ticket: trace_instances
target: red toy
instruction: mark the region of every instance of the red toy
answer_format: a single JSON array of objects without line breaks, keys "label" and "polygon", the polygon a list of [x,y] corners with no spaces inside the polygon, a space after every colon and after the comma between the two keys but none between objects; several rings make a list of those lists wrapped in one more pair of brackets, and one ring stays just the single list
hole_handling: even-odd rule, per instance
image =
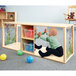
[{"label": "red toy", "polygon": [[68,13],[68,19],[74,19],[74,15],[75,17],[74,13],[75,14],[74,12],[70,12],[70,16]]}]

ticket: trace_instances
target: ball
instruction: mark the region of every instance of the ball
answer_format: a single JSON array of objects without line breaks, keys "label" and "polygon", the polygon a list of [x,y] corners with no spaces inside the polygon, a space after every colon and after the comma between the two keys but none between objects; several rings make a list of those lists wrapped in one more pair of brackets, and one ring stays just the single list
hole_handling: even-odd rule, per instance
[{"label": "ball", "polygon": [[21,56],[22,54],[23,56],[23,51],[22,50],[18,50],[17,53],[17,55]]},{"label": "ball", "polygon": [[33,62],[33,58],[30,56],[29,55],[26,59],[26,60],[28,63],[32,63]]},{"label": "ball", "polygon": [[5,54],[1,54],[0,59],[3,61],[7,59],[7,55]]}]

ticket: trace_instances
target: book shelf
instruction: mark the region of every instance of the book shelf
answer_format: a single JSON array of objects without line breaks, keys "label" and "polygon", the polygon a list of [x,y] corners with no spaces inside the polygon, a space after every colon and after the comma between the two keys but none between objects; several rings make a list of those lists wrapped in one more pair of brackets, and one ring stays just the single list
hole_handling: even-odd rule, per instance
[{"label": "book shelf", "polygon": [[[69,6],[68,9],[68,14],[67,13],[65,16],[65,22],[66,24],[68,20],[69,23],[69,25],[71,21],[76,21],[76,6],[75,5],[73,6]],[[68,15],[69,14],[71,13],[69,12],[74,12],[74,18],[72,19],[68,19]]]},{"label": "book shelf", "polygon": [[[21,25],[21,50],[22,50],[26,53],[34,54],[34,46],[35,48],[34,43],[34,26],[26,25]],[[26,46],[28,47],[32,47],[33,51],[31,52],[25,49]],[[30,43],[34,44],[32,45],[28,44]],[[29,32],[29,29],[33,29],[31,30]],[[26,45],[24,45],[25,43]],[[30,33],[32,34],[29,34]]]},{"label": "book shelf", "polygon": [[[62,42],[63,52],[63,56],[59,57],[58,57],[54,55],[51,55],[43,58],[53,60],[58,62],[65,63],[74,55],[74,25],[72,24],[64,24],[48,23],[28,23],[12,22],[3,22],[2,27],[2,47],[9,49],[16,50],[14,51],[22,50],[24,53],[36,56],[41,57],[39,54],[39,50],[40,50],[45,53],[47,51],[46,48],[48,45],[49,44],[42,42],[39,37],[36,41],[35,39],[34,36],[35,38],[34,33],[36,27],[38,31],[36,32],[44,32],[44,27],[46,27],[49,32],[50,27],[51,28],[56,28],[58,32],[58,36],[57,40],[58,39]],[[14,37],[15,35],[15,42],[14,40],[11,44],[11,42],[8,44],[7,42],[7,46],[5,42],[6,40],[8,43],[7,39],[8,41],[6,34],[4,34],[8,32],[8,31],[9,30],[13,30],[11,31],[10,32],[10,34]],[[43,47],[39,49],[35,48],[35,44],[37,43],[41,43],[39,44],[43,43],[42,46]],[[9,27],[10,28],[8,30],[5,28],[6,26],[7,24]],[[18,25],[20,25],[21,31],[20,30],[18,31]],[[67,56],[68,51],[72,52]],[[20,42],[19,42],[17,38],[18,38],[20,37]],[[18,37],[18,33],[19,31],[20,36],[19,36]],[[11,40],[12,42],[12,37],[9,41]],[[70,48],[69,44],[70,45],[72,46]],[[60,39],[60,35],[62,35],[61,37]],[[69,42],[70,40],[70,43]],[[29,49],[30,48],[32,49]]]},{"label": "book shelf", "polygon": [[0,27],[2,27],[2,21],[5,22],[11,22],[16,20],[16,13],[14,12],[0,12]]}]

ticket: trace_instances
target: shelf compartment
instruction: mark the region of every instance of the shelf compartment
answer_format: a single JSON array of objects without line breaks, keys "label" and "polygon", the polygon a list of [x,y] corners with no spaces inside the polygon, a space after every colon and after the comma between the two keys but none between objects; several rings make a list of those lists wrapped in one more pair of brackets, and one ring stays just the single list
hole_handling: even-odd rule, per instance
[{"label": "shelf compartment", "polygon": [[7,12],[7,19],[11,21],[14,21],[15,19],[15,12]]},{"label": "shelf compartment", "polygon": [[0,19],[6,19],[6,12],[0,12]]},{"label": "shelf compartment", "polygon": [[5,48],[17,51],[20,50],[20,42],[17,42],[10,44],[2,46]]},{"label": "shelf compartment", "polygon": [[34,27],[30,25],[22,25],[21,28],[22,28],[21,33],[21,38],[27,39],[30,40],[34,40]]},{"label": "shelf compartment", "polygon": [[21,36],[22,39],[33,40],[34,40],[34,38],[22,37]]},{"label": "shelf compartment", "polygon": [[24,50],[28,51],[29,52],[33,52],[33,42],[29,41],[28,42],[24,42]]},{"label": "shelf compartment", "polygon": [[30,38],[34,38],[34,33],[32,32],[34,32],[32,28],[28,29],[24,29],[24,37]]}]

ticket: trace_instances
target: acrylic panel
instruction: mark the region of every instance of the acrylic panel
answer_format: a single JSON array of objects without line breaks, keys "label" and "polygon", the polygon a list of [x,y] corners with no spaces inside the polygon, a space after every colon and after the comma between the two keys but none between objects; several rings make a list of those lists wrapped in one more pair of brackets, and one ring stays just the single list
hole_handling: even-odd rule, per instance
[{"label": "acrylic panel", "polygon": [[[49,37],[50,29],[53,29],[52,27],[40,27],[40,26],[37,26],[35,27],[35,36],[34,36],[34,40],[35,40],[35,53],[37,55],[40,56],[39,51],[42,51],[43,53],[46,53],[47,52],[47,47],[51,48],[51,47],[54,47],[49,44],[52,44],[50,40],[49,41],[47,41],[47,37],[49,37],[49,39],[51,38]],[[63,28],[56,28],[54,27],[54,29],[56,29],[57,30],[57,35],[54,37],[57,41],[58,44],[55,43],[57,47],[58,46],[58,47],[55,48],[55,47],[53,49],[59,48],[58,47],[62,47],[63,50]],[[48,59],[53,59],[54,60],[60,61],[63,62],[63,55],[59,57],[53,54],[51,54],[52,55],[46,56],[46,57],[48,57]],[[40,32],[41,33],[41,37],[38,37]],[[47,30],[47,33],[44,33],[45,32],[45,29]],[[38,46],[39,48],[36,48]],[[43,37],[41,38],[41,37]],[[55,45],[53,44],[53,45]],[[58,44],[60,44],[58,45]],[[42,47],[40,48],[40,47]],[[42,39],[43,38],[43,39]]]},{"label": "acrylic panel", "polygon": [[73,49],[72,44],[72,30],[73,29],[69,28],[67,29],[66,30],[66,58],[70,58],[69,57],[72,53],[72,47]]},{"label": "acrylic panel", "polygon": [[5,45],[11,44],[15,42],[16,42],[16,27],[12,24],[5,24],[5,30],[4,28],[5,34]]}]

